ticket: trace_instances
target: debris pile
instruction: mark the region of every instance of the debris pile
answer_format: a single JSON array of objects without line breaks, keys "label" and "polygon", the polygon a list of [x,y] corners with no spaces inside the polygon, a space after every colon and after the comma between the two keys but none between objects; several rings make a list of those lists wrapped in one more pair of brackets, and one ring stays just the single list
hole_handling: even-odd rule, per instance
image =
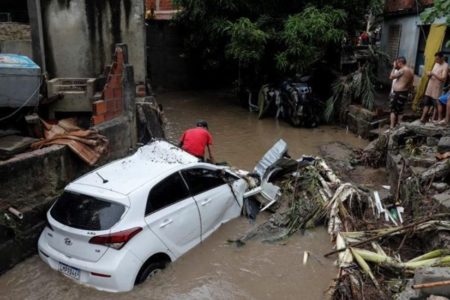
[{"label": "debris pile", "polygon": [[41,122],[45,128],[44,133],[45,138],[31,145],[32,149],[39,149],[43,147],[55,144],[62,145],[66,145],[85,162],[92,166],[104,155],[107,153],[108,141],[106,137],[100,134],[95,129],[84,130],[76,125],[76,119],[72,118],[59,120],[57,124],[50,124],[41,119]]},{"label": "debris pile", "polygon": [[[392,193],[386,197],[380,197],[380,192],[355,183],[343,182],[322,158],[303,157],[298,160],[282,157],[264,170],[272,174],[266,180],[280,188],[280,195],[275,204],[269,208],[273,213],[269,220],[256,227],[235,242],[240,245],[251,239],[256,239],[266,242],[275,242],[286,238],[297,232],[320,225],[326,225],[335,249],[324,256],[337,255],[339,274],[329,291],[330,299],[390,299],[418,283],[412,279],[416,271],[426,267],[433,269],[450,265],[450,255],[449,238],[450,227],[449,214],[444,210],[416,209],[423,206],[418,197],[407,199],[408,194],[401,192],[401,185],[396,182],[395,188],[385,187]],[[376,156],[378,160],[390,154],[376,152],[382,149],[389,149],[379,141],[370,156],[366,156],[367,161]],[[425,176],[429,180],[438,176],[424,172],[418,180],[422,183]],[[400,179],[408,175],[406,170],[400,171]],[[392,143],[392,135],[385,138],[386,143]],[[247,202],[255,201],[259,203],[258,199],[248,198]],[[430,286],[424,286],[421,291],[428,291]],[[449,297],[449,293],[436,295]],[[290,165],[290,168],[284,168],[280,165]]]}]

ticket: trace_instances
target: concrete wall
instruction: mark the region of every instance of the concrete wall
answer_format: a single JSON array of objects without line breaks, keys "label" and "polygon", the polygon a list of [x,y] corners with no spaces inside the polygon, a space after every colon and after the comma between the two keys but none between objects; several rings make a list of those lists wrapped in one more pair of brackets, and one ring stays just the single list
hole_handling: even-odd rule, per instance
[{"label": "concrete wall", "polygon": [[420,19],[415,15],[410,15],[406,16],[400,16],[393,18],[389,18],[384,20],[383,24],[381,44],[382,49],[387,49],[388,44],[389,28],[391,25],[395,25],[397,24],[401,25],[401,32],[399,52],[399,56],[404,56],[406,59],[409,66],[414,69],[416,60],[420,29],[418,25],[420,24]]},{"label": "concrete wall", "polygon": [[[401,34],[398,55],[406,58],[408,66],[410,66],[414,71],[416,61],[420,32],[420,19],[415,15],[404,15],[402,16],[398,16],[386,18],[385,19],[382,25],[381,49],[386,52],[388,48],[389,27],[393,25],[401,25]],[[379,65],[378,71],[378,75],[384,84],[390,86],[391,82],[388,75],[393,65]]]},{"label": "concrete wall", "polygon": [[[144,0],[41,0],[42,23],[44,40],[47,69],[51,77],[96,77],[103,72],[105,64],[110,62],[116,43],[127,43],[129,51],[129,63],[134,66],[136,81],[145,81],[145,35],[144,12]],[[40,12],[29,11],[32,15]],[[31,20],[37,19],[30,15]]]},{"label": "concrete wall", "polygon": [[18,40],[14,41],[0,41],[0,53],[10,53],[24,55],[32,59],[32,49],[31,40]]}]

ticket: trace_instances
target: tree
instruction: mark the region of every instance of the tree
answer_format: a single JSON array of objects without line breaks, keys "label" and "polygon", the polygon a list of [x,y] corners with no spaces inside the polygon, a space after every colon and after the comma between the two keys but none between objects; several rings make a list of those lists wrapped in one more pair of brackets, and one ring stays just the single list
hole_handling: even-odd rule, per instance
[{"label": "tree", "polygon": [[288,17],[281,33],[281,39],[285,50],[281,50],[276,56],[276,60],[278,68],[285,71],[302,72],[311,65],[325,56],[325,51],[329,45],[339,45],[345,35],[345,31],[340,26],[345,23],[346,13],[342,10],[333,8],[329,6],[319,9],[313,6],[306,8],[300,13]]},{"label": "tree", "polygon": [[423,22],[427,23],[431,23],[435,20],[439,18],[445,18],[447,24],[450,24],[450,0],[434,0],[433,2],[433,6],[425,9],[421,14],[421,18]]},{"label": "tree", "polygon": [[365,17],[377,7],[381,7],[381,0],[299,0],[293,1],[260,0],[174,0],[174,4],[182,8],[173,22],[182,30],[185,41],[186,56],[197,61],[203,70],[222,70],[232,67],[244,72],[244,85],[260,84],[271,77],[289,76],[309,69],[315,62],[323,60],[333,61],[339,54],[331,50],[339,49],[344,36],[354,36],[365,29]]},{"label": "tree", "polygon": [[[450,24],[450,0],[434,0],[433,2],[433,6],[425,9],[420,15],[423,22],[428,24],[433,23],[436,19],[443,18],[449,26]],[[448,41],[446,46],[450,47],[450,41]]]}]

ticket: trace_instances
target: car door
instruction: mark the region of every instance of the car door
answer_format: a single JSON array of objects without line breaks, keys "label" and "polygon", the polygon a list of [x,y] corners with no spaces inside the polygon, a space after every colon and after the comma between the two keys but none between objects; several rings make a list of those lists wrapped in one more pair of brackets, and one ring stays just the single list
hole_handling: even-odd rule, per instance
[{"label": "car door", "polygon": [[240,212],[240,207],[231,191],[230,186],[226,183],[222,174],[217,170],[197,167],[183,170],[182,174],[189,188],[190,193],[197,203],[200,212],[201,220],[202,240],[206,239],[214,231],[224,222],[231,218],[230,215],[230,210],[234,212],[232,217],[238,216]]},{"label": "car door", "polygon": [[159,238],[177,257],[183,254],[198,244],[201,240],[201,228],[199,211],[194,200],[190,195],[186,185],[180,174],[177,172],[162,180],[151,188],[147,201],[145,216],[145,221],[149,227]]}]

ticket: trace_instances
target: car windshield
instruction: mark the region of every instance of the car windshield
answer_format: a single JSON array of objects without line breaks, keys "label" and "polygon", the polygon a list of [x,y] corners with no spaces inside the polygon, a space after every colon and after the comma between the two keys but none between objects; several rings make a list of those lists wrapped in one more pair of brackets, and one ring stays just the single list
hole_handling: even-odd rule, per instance
[{"label": "car windshield", "polygon": [[56,220],[61,223],[68,226],[79,229],[92,230],[107,230],[117,223],[125,210],[124,206],[120,204],[98,199],[90,196],[68,192],[64,192],[60,198],[56,202],[50,212],[51,216]]}]

